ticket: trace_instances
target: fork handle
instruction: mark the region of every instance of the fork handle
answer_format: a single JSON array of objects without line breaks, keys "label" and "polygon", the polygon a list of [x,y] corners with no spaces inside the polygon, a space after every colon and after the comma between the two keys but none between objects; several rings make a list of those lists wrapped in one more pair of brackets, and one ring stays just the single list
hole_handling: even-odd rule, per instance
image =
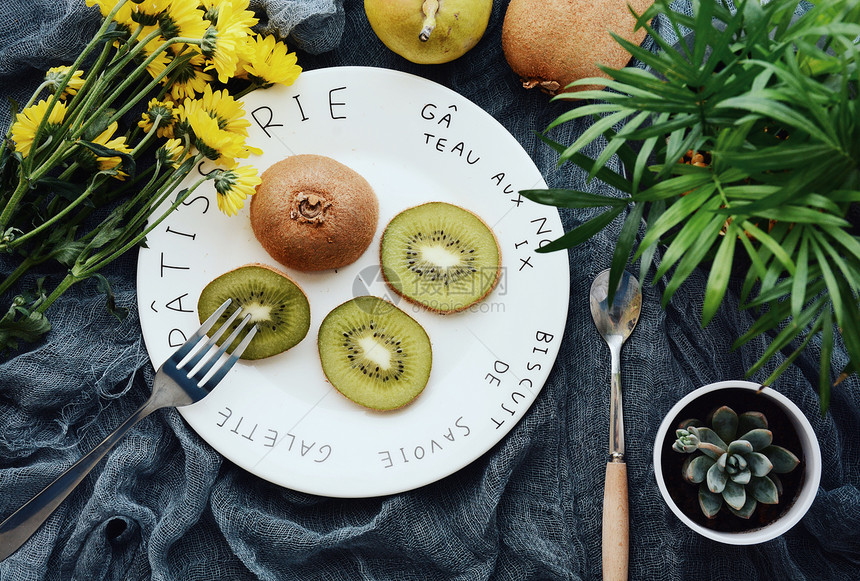
[{"label": "fork handle", "polygon": [[91,451],[81,458],[35,496],[12,514],[0,524],[0,562],[12,554],[32,536],[62,502],[113,447],[134,425],[154,411],[165,406],[151,398]]}]

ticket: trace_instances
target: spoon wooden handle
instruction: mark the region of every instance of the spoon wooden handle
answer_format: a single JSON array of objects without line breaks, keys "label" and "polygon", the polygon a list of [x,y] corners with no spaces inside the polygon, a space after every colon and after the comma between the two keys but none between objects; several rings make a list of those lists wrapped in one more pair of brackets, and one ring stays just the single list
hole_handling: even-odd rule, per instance
[{"label": "spoon wooden handle", "polygon": [[603,581],[626,581],[628,577],[629,542],[628,491],[626,463],[622,462],[608,462],[606,470],[603,509],[602,532],[602,553]]}]

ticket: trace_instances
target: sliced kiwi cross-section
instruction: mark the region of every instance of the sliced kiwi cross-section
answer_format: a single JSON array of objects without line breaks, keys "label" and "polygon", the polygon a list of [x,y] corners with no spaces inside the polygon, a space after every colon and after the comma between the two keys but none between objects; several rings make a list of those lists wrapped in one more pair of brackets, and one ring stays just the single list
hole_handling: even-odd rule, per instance
[{"label": "sliced kiwi cross-section", "polygon": [[350,300],[333,309],[321,323],[318,338],[318,349],[323,370],[330,383],[347,398],[363,406],[378,410],[390,410],[402,407],[417,397],[428,383],[432,362],[431,344],[428,335],[418,322],[389,302],[373,296],[362,296]]},{"label": "sliced kiwi cross-section", "polygon": [[[245,314],[251,314],[250,324],[257,324],[258,331],[243,354],[242,359],[260,359],[286,351],[300,342],[307,334],[310,324],[310,309],[308,299],[300,287],[284,273],[263,264],[253,264],[240,267],[225,273],[211,281],[203,290],[198,301],[198,314],[201,322],[205,320],[228,298],[234,301],[233,305],[241,306],[244,313],[232,324],[234,328]],[[212,329],[211,336],[235,310],[232,305]],[[223,335],[221,341],[228,336],[229,332]]]},{"label": "sliced kiwi cross-section", "polygon": [[391,220],[383,233],[380,253],[383,275],[386,281],[393,290],[409,300],[441,313],[450,313],[464,310],[486,297],[498,282],[501,271],[501,254],[497,240],[491,229],[477,216],[464,208],[444,202],[431,202],[405,210]]}]

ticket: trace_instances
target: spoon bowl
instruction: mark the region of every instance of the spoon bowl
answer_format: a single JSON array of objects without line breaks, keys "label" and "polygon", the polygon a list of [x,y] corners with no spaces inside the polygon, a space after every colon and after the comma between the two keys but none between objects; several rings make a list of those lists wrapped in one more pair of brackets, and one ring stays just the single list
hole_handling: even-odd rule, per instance
[{"label": "spoon bowl", "polygon": [[610,270],[603,270],[593,281],[589,295],[591,313],[598,331],[609,347],[611,360],[610,428],[609,445],[610,460],[607,464],[604,494],[602,539],[604,580],[626,580],[628,575],[629,549],[629,529],[627,479],[626,471],[620,373],[620,349],[637,324],[641,310],[642,296],[639,281],[626,271],[622,273],[610,303]]}]

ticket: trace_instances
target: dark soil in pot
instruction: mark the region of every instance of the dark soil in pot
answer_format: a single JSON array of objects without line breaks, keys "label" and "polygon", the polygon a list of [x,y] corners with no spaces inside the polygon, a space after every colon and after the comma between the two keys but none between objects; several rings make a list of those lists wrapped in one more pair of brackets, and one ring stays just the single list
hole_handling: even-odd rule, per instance
[{"label": "dark soil in pot", "polygon": [[[661,465],[666,486],[671,498],[692,521],[706,528],[724,532],[742,532],[763,527],[777,519],[787,511],[795,501],[802,486],[805,469],[805,461],[800,441],[794,427],[786,413],[776,402],[752,390],[728,388],[706,394],[687,405],[672,421],[673,428],[668,432],[664,441]],[[676,438],[675,429],[684,419],[697,418],[704,421],[710,412],[723,405],[727,405],[740,414],[749,411],[759,411],[765,415],[770,429],[773,433],[773,444],[783,446],[795,454],[800,460],[800,464],[790,473],[778,475],[784,487],[777,505],[766,505],[759,503],[755,511],[749,519],[744,519],[732,514],[725,505],[713,519],[708,519],[702,512],[698,503],[698,484],[690,484],[681,477],[681,466],[688,455],[673,451],[671,447]]]}]

